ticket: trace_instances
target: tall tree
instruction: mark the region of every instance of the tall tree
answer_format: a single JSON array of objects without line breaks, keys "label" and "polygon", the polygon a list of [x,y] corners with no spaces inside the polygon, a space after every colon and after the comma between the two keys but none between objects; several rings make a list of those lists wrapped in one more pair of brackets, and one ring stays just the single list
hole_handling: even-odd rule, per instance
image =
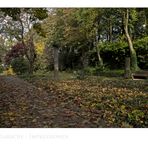
[{"label": "tall tree", "polygon": [[125,35],[127,39],[129,47],[131,58],[131,65],[133,69],[134,70],[136,70],[134,71],[138,70],[137,57],[135,49],[134,49],[132,40],[129,33],[129,17],[130,9],[128,8],[124,10],[123,15],[123,21],[124,27]]}]

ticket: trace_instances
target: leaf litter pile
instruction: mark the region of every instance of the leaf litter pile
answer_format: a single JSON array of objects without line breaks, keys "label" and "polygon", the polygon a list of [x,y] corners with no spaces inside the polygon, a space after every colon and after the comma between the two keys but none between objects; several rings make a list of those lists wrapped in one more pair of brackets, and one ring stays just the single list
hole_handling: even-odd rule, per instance
[{"label": "leaf litter pile", "polygon": [[0,127],[34,127],[38,128],[42,127],[77,127],[75,128],[84,127],[88,128],[91,127],[148,127],[148,85],[147,81],[137,81],[117,79],[103,79],[91,78],[83,80],[64,80],[56,82],[51,80],[41,79],[28,79],[28,82],[19,78],[10,76],[0,76]]}]

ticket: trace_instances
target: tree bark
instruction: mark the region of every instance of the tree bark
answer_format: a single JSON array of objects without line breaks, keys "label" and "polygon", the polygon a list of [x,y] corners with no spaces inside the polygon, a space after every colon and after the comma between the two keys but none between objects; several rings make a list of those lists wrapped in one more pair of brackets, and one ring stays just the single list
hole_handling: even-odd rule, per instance
[{"label": "tree bark", "polygon": [[103,66],[103,61],[100,54],[100,49],[97,48],[96,50],[97,50],[98,61],[98,65],[101,66]]},{"label": "tree bark", "polygon": [[131,77],[130,63],[130,58],[125,58],[125,75],[124,75],[126,79],[127,77],[127,79]]},{"label": "tree bark", "polygon": [[109,42],[112,42],[112,38],[113,34],[112,36],[113,31],[112,20],[111,16],[109,19]]},{"label": "tree bark", "polygon": [[103,66],[103,61],[100,54],[99,41],[99,35],[97,30],[96,32],[96,37],[95,46],[98,58],[98,64],[99,66]]},{"label": "tree bark", "polygon": [[58,48],[55,47],[54,50],[54,80],[58,80],[59,78],[59,59]]},{"label": "tree bark", "polygon": [[126,11],[124,13],[123,19],[124,23],[124,27],[125,35],[127,39],[129,47],[131,59],[131,66],[134,71],[138,70],[137,58],[136,51],[134,49],[132,41],[130,36],[129,33],[128,23],[129,19],[129,9],[126,9]]},{"label": "tree bark", "polygon": [[34,71],[33,67],[34,69],[34,63],[36,58],[36,54],[34,45],[33,40],[33,35],[31,35],[29,41],[27,41],[26,48],[27,46],[27,50],[25,54],[27,59],[29,63],[29,74],[33,74],[33,69]]},{"label": "tree bark", "polygon": [[145,12],[145,33],[147,36],[148,32],[148,16],[147,18],[148,14],[148,11],[146,9]]},{"label": "tree bark", "polygon": [[33,74],[33,63],[31,62],[29,62],[29,74]]}]

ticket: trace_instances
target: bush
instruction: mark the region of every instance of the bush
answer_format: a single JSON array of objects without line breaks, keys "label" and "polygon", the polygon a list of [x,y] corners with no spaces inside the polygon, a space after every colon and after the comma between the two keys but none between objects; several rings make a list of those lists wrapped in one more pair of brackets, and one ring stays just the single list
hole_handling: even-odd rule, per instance
[{"label": "bush", "polygon": [[73,74],[74,75],[73,78],[80,79],[81,80],[85,78],[84,70],[77,70],[79,71],[74,71]]},{"label": "bush", "polygon": [[48,71],[48,66],[47,68],[48,64],[47,61],[44,55],[38,55],[34,64],[34,71],[36,72],[41,71],[45,72]]},{"label": "bush", "polygon": [[110,70],[106,64],[105,64],[101,66],[96,66],[95,71],[95,75],[99,75],[100,73],[105,72],[109,70]]},{"label": "bush", "polygon": [[93,67],[86,67],[84,70],[84,74],[87,75],[94,75],[96,71],[97,70]]},{"label": "bush", "polygon": [[91,67],[86,67],[84,70],[84,74],[90,76],[94,75],[98,75],[105,72],[109,70],[109,68],[105,65],[101,66]]},{"label": "bush", "polygon": [[18,57],[18,58],[13,59],[11,63],[13,69],[16,74],[21,74],[29,72],[28,71],[28,64],[26,60],[22,57]]},{"label": "bush", "polygon": [[[104,64],[109,65],[107,66],[111,69],[123,69],[125,66],[125,57],[129,57],[130,55],[129,48],[127,43],[123,41],[124,42],[118,42],[108,43],[106,42],[101,44],[100,47],[99,46],[101,52],[100,53],[103,60]],[[135,49],[137,54],[138,66],[142,69],[148,69],[148,37],[144,37],[144,38],[136,40],[133,43],[134,49]],[[96,52],[97,51],[95,51],[91,53],[90,59],[93,59],[90,63],[92,67],[93,66],[97,65],[98,59]]]}]

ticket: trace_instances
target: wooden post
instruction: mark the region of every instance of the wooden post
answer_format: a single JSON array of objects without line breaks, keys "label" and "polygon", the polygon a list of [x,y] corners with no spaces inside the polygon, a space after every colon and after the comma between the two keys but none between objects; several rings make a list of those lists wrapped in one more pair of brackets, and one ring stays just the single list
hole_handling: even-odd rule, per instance
[{"label": "wooden post", "polygon": [[124,76],[126,79],[131,78],[131,74],[130,63],[130,59],[131,58],[127,57],[125,59],[125,76]]},{"label": "wooden post", "polygon": [[54,80],[58,80],[59,78],[59,59],[58,48],[55,47],[54,50]]}]

